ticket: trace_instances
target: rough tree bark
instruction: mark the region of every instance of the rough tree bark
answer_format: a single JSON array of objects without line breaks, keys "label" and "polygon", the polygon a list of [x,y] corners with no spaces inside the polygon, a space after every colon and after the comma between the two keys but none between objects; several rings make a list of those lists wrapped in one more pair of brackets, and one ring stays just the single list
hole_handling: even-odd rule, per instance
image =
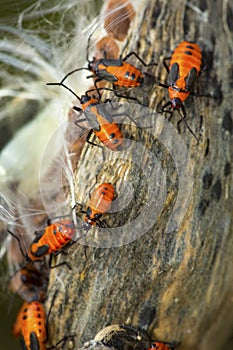
[{"label": "rough tree bark", "polygon": [[[232,335],[233,315],[232,310],[233,296],[232,255],[233,245],[232,222],[232,144],[233,130],[232,101],[232,75],[233,33],[232,18],[233,8],[229,1],[198,0],[194,2],[151,0],[144,3],[132,24],[125,52],[136,51],[148,62],[159,61],[159,66],[149,70],[161,81],[166,81],[166,72],[162,65],[162,58],[168,56],[177,43],[187,38],[196,42],[202,47],[206,71],[200,78],[197,86],[202,93],[214,93],[214,98],[189,97],[186,103],[189,124],[199,139],[198,144],[185,125],[181,125],[181,136],[187,147],[193,165],[193,192],[182,224],[172,232],[165,231],[179,192],[179,176],[170,151],[162,143],[161,139],[150,137],[146,130],[137,130],[136,126],[124,127],[131,139],[143,144],[141,159],[146,165],[149,160],[147,149],[159,160],[162,170],[166,175],[166,197],[162,209],[151,228],[138,239],[126,245],[109,248],[87,247],[85,256],[83,246],[76,243],[64,258],[73,268],[70,272],[64,267],[51,271],[49,291],[50,297],[58,287],[60,292],[53,307],[50,322],[51,343],[55,343],[65,335],[76,333],[75,350],[106,326],[112,324],[127,324],[146,330],[151,338],[180,343],[179,349],[221,350]],[[150,179],[143,175],[143,171],[130,162],[134,148],[127,156],[127,162],[107,157],[100,169],[99,164],[102,154],[99,148],[86,145],[77,172],[77,197],[86,202],[89,190],[98,174],[98,182],[109,181],[114,183],[118,191],[122,192],[124,180],[131,182],[129,197],[134,195],[124,211],[109,216],[106,220],[109,226],[123,226],[134,219],[155,193],[147,191]],[[148,84],[142,89],[137,89],[137,96],[143,99],[145,105],[155,108],[163,96],[168,96],[165,90],[150,83],[148,76]],[[175,128],[180,115],[176,112],[171,121]],[[151,173],[156,172],[157,164],[151,163]],[[156,118],[149,118],[149,123],[156,123]],[[136,234],[139,228],[135,225],[135,231],[126,234]],[[58,274],[63,286],[58,282]]]}]

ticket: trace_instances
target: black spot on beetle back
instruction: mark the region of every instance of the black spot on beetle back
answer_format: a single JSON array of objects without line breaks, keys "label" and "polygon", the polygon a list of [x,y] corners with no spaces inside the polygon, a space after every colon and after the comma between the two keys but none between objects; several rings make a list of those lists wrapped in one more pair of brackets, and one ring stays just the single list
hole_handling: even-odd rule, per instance
[{"label": "black spot on beetle back", "polygon": [[195,48],[191,45],[186,45],[186,48],[193,50]]},{"label": "black spot on beetle back", "polygon": [[192,56],[192,52],[190,51],[185,51],[185,54],[191,56]]},{"label": "black spot on beetle back", "polygon": [[135,78],[135,74],[133,72],[130,78],[132,80],[136,79]]}]

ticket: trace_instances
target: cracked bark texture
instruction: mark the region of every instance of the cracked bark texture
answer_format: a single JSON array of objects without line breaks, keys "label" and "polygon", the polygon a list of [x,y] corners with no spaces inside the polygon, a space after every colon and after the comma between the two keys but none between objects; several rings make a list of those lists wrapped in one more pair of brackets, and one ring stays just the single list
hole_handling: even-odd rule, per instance
[{"label": "cracked bark texture", "polygon": [[[109,248],[87,247],[85,258],[83,245],[76,244],[69,251],[68,255],[60,257],[60,261],[65,259],[73,268],[69,272],[64,266],[51,271],[49,301],[54,291],[59,287],[60,293],[53,306],[50,321],[51,344],[55,343],[65,335],[76,333],[74,349],[80,349],[83,343],[91,339],[104,327],[111,324],[128,324],[147,331],[151,338],[180,343],[179,350],[206,349],[218,350],[232,348],[228,340],[232,337],[233,315],[232,311],[233,297],[232,253],[233,249],[232,218],[232,157],[233,120],[232,111],[233,33],[232,18],[233,8],[229,1],[199,0],[189,2],[153,0],[144,2],[132,23],[124,52],[136,51],[146,62],[157,61],[159,66],[146,70],[164,83],[167,75],[162,63],[162,58],[167,57],[179,42],[185,39],[197,42],[201,46],[206,70],[198,81],[197,87],[201,93],[214,93],[214,98],[191,97],[185,102],[188,123],[199,139],[198,144],[185,125],[181,125],[181,136],[187,146],[193,167],[193,190],[190,203],[182,223],[177,230],[167,233],[165,229],[179,192],[179,177],[171,154],[162,143],[134,125],[123,129],[130,139],[144,144],[141,154],[142,164],[148,164],[147,149],[160,161],[162,170],[166,174],[167,190],[163,208],[151,228],[138,239],[126,245]],[[124,181],[131,183],[129,194],[131,201],[124,210],[117,214],[109,214],[106,220],[109,226],[124,225],[135,218],[152,194],[147,192],[149,178],[143,176],[143,170],[130,161],[130,152],[126,161],[107,157],[102,166],[102,153],[99,148],[85,145],[76,174],[77,183],[76,190],[79,201],[86,204],[90,187],[97,181],[108,181],[114,183],[118,191],[122,192]],[[150,82],[149,77],[147,85],[129,93],[142,99],[145,106],[155,109],[162,97],[168,98],[167,91]],[[176,127],[180,114],[174,113],[171,122]],[[156,164],[151,164],[151,173],[156,172]],[[156,123],[156,118],[150,118],[149,123]],[[133,235],[139,228],[135,227],[135,232],[126,232]],[[67,343],[63,348],[69,348]]]}]

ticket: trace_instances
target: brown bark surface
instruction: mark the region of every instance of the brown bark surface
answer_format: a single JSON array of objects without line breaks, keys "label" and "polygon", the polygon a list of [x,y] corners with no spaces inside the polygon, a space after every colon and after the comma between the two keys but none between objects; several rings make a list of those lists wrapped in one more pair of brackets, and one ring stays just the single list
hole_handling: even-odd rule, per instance
[{"label": "brown bark surface", "polygon": [[[199,139],[198,144],[185,125],[181,122],[181,136],[192,162],[193,174],[190,179],[193,190],[189,201],[185,202],[185,190],[183,194],[184,209],[182,203],[175,207],[182,183],[172,148],[173,144],[165,142],[161,135],[155,137],[145,128],[139,129],[134,125],[122,127],[132,144],[127,151],[115,153],[105,150],[105,162],[100,147],[85,146],[78,166],[76,191],[78,202],[87,203],[89,189],[97,182],[113,182],[119,194],[119,206],[122,196],[125,201],[130,198],[128,205],[117,213],[109,214],[106,219],[108,226],[122,226],[122,235],[106,232],[106,240],[99,234],[95,240],[102,239],[101,247],[87,247],[85,256],[83,245],[75,244],[66,256],[61,256],[59,261],[66,260],[72,267],[71,271],[63,267],[52,270],[49,289],[51,294],[57,289],[61,290],[53,306],[50,321],[51,344],[65,336],[75,332],[75,349],[94,337],[98,331],[110,324],[128,324],[137,328],[146,330],[151,338],[178,343],[181,350],[227,349],[227,340],[232,337],[233,315],[233,269],[232,198],[233,120],[232,111],[233,33],[232,18],[233,8],[229,1],[199,0],[193,2],[152,0],[144,3],[132,23],[127,45],[124,52],[136,51],[147,63],[154,61],[159,63],[158,67],[142,68],[162,82],[166,81],[167,74],[162,64],[162,58],[167,57],[178,43],[185,39],[197,42],[201,46],[206,70],[200,78],[196,87],[203,93],[213,93],[215,97],[191,97],[185,102],[188,123]],[[142,100],[145,106],[155,109],[162,97],[168,98],[167,91],[157,86],[148,78],[144,87],[130,93]],[[160,178],[161,173],[165,174],[166,188],[164,199],[154,182]],[[165,124],[157,117],[149,116],[147,125],[162,130]],[[184,220],[180,226],[168,232],[167,226],[172,214],[176,223],[183,214]],[[132,106],[127,110],[140,116],[144,109]],[[119,240],[135,236],[139,238],[122,246]],[[171,122],[175,128],[180,117],[178,113],[174,113]],[[157,214],[152,226],[148,224],[148,216],[153,217],[153,212]],[[127,229],[126,222],[133,222],[139,214],[140,220]],[[157,198],[164,203],[160,209],[156,210]],[[111,238],[118,246],[108,247]],[[144,235],[139,232],[148,226]],[[135,164],[136,155],[140,166]],[[131,62],[138,62],[133,57]],[[174,207],[177,212],[174,216]]]}]

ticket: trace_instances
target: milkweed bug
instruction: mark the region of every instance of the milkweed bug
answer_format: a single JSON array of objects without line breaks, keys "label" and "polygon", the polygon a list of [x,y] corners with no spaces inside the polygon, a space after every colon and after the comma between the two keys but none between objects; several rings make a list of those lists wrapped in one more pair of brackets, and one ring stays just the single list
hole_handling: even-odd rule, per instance
[{"label": "milkweed bug", "polygon": [[[76,107],[78,106],[72,107],[81,114],[83,112],[91,127],[89,134],[87,136],[87,142],[92,143],[89,141],[92,131],[100,141],[109,149],[113,151],[117,151],[121,150],[124,144],[124,139],[121,131],[117,123],[114,123],[113,120],[114,115],[113,115],[105,108],[104,104],[99,104],[98,99],[91,97],[87,95],[82,95],[80,101],[82,108]],[[76,125],[80,124],[80,120],[77,120]]]},{"label": "milkweed bug", "polygon": [[[167,58],[162,61],[168,73],[169,85],[158,82],[158,85],[167,88],[169,93],[170,100],[160,107],[160,112],[165,112],[172,113],[171,109],[180,111],[181,119],[178,123],[185,120],[186,116],[186,111],[183,103],[189,95],[204,96],[209,96],[195,93],[191,91],[193,87],[195,82],[200,74],[202,69],[202,53],[200,48],[197,44],[187,41],[183,41],[176,47],[171,57],[169,68],[166,62]],[[186,122],[185,122],[188,128],[196,139],[195,135]]]},{"label": "milkweed bug", "polygon": [[168,343],[167,343],[156,341],[157,342],[153,342],[148,349],[149,350],[175,350],[175,347]]},{"label": "milkweed bug", "polygon": [[46,318],[46,314],[43,305],[38,301],[32,301],[29,303],[25,302],[22,306],[19,312],[14,325],[13,330],[13,334],[16,338],[20,337],[20,340],[23,350],[46,350],[45,342],[47,341]]},{"label": "milkweed bug", "polygon": [[[52,223],[48,222],[48,226],[43,230],[34,232],[36,236],[30,245],[29,250],[25,253],[23,250],[20,239],[15,234],[8,230],[8,231],[13,237],[17,239],[21,252],[28,262],[33,261],[39,261],[43,260],[46,255],[50,255],[50,260],[53,255],[58,255],[63,249],[69,245],[74,243],[75,231],[74,222],[67,220],[62,220]],[[70,268],[66,261],[58,265],[65,264]],[[51,266],[51,259],[50,264]]]},{"label": "milkweed bug", "polygon": [[[144,75],[141,70],[132,64],[126,62],[131,56],[135,56],[138,61],[145,67],[148,67],[154,65],[158,65],[155,63],[147,64],[133,51],[129,53],[123,58],[121,56],[117,59],[108,59],[104,53],[104,58],[97,59],[94,57],[91,61],[89,58],[89,54],[90,42],[92,34],[88,37],[87,54],[88,67],[84,67],[75,69],[71,71],[62,79],[61,83],[63,83],[69,76],[78,71],[82,70],[86,70],[90,71],[94,74],[86,78],[93,78],[97,77],[94,84],[97,90],[98,89],[97,84],[100,81],[104,80],[113,84],[113,89],[116,90],[116,87],[122,87],[129,88],[141,86],[144,81]],[[126,98],[137,100],[138,99],[131,97]],[[116,93],[117,96],[121,97],[125,97],[127,96],[121,96]]]},{"label": "milkweed bug", "polygon": [[29,258],[33,261],[39,260],[46,255],[51,254],[56,254],[62,250],[68,243],[72,243],[75,235],[75,230],[74,223],[68,220],[60,220],[60,221],[52,223],[43,230],[36,233],[36,237],[31,244],[28,253]]},{"label": "milkweed bug", "polygon": [[[57,290],[53,297],[48,314],[46,315],[45,310],[43,306],[40,301],[36,300],[29,302],[24,302],[19,312],[13,327],[12,333],[16,338],[20,337],[21,346],[23,350],[46,350],[46,344],[48,340],[48,323],[51,311],[57,292]],[[47,349],[55,349],[60,343],[65,342],[70,338],[74,338],[74,334],[69,336],[66,336],[55,344]]]},{"label": "milkweed bug", "polygon": [[90,199],[89,204],[85,213],[84,222],[85,220],[84,229],[88,230],[93,226],[97,225],[101,227],[103,224],[100,219],[102,216],[104,214],[110,210],[112,203],[115,197],[115,191],[114,186],[110,183],[103,183],[94,189],[94,190],[91,195]]},{"label": "milkweed bug", "polygon": [[[95,226],[104,227],[104,226],[103,222],[99,219],[101,218],[103,214],[107,213],[110,209],[113,201],[116,197],[116,195],[114,187],[111,183],[103,183],[94,189],[90,196],[89,204],[88,205],[86,211],[81,210],[80,213],[84,213],[85,214],[84,219],[85,223],[83,225],[84,230],[88,231],[91,227],[91,226]],[[80,203],[81,207],[83,207],[82,203],[81,205]]]},{"label": "milkweed bug", "polygon": [[[92,131],[106,147],[113,151],[118,151],[122,149],[124,143],[124,139],[121,131],[118,125],[112,121],[114,117],[125,115],[132,119],[128,114],[124,113],[119,113],[114,115],[108,111],[104,104],[110,100],[107,100],[103,103],[100,104],[100,95],[98,99],[94,96],[87,95],[91,90],[87,91],[85,94],[80,97],[73,91],[69,87],[62,83],[49,83],[46,85],[56,85],[61,86],[68,90],[78,99],[80,103],[82,108],[75,106],[74,105],[73,109],[79,112],[80,114],[84,113],[85,119],[76,120],[75,124],[79,126],[79,123],[85,120],[87,120],[92,128],[88,134],[86,139],[88,143],[93,144],[93,143],[89,141]],[[96,91],[99,92],[100,88]]]}]

